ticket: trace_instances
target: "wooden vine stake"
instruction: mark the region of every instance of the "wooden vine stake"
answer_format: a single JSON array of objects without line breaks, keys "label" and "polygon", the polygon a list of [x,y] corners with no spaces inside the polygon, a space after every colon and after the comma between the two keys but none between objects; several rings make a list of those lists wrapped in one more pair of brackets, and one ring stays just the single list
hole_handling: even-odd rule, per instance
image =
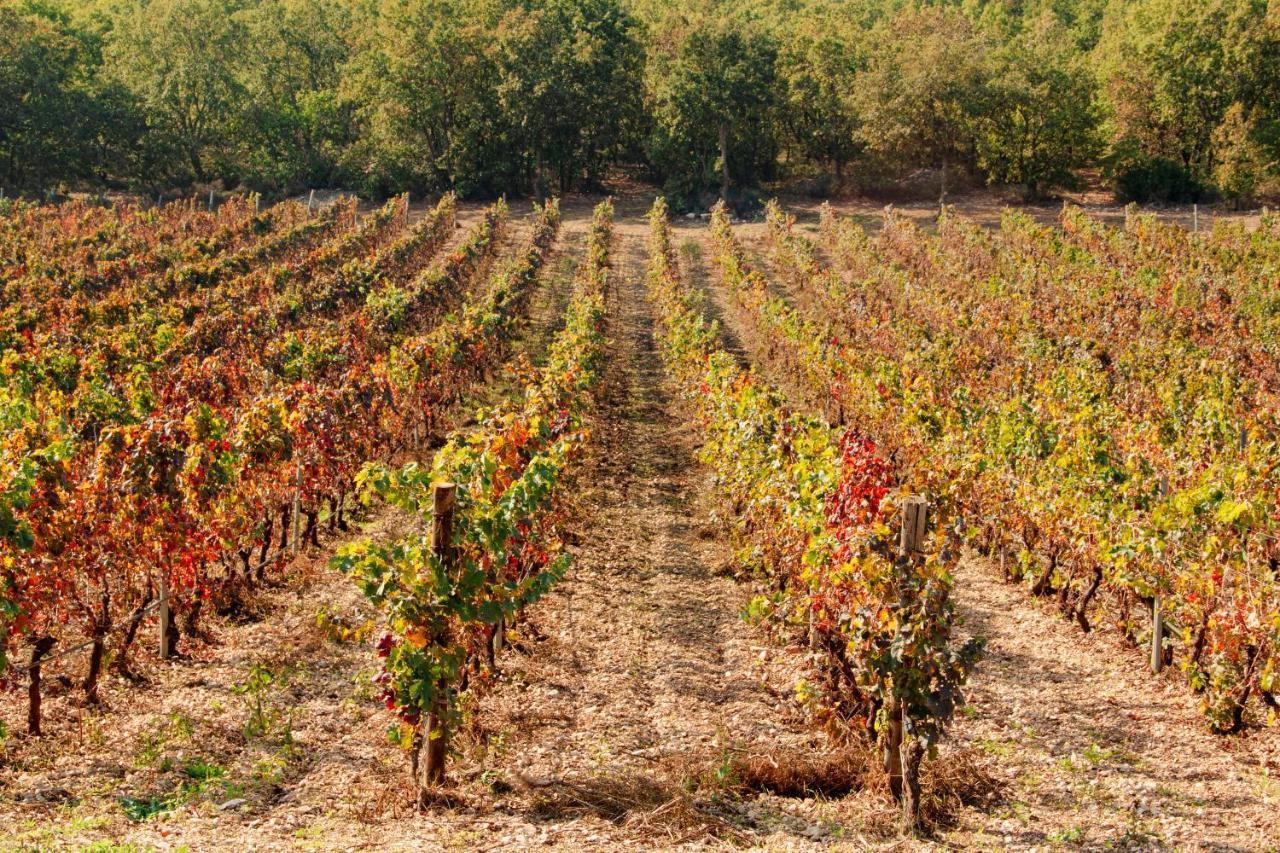
[{"label": "wooden vine stake", "polygon": [[1162,671],[1164,663],[1163,642],[1163,621],[1161,613],[1162,604],[1161,597],[1158,593],[1153,596],[1152,612],[1151,668],[1153,672],[1158,674]]},{"label": "wooden vine stake", "polygon": [[[422,743],[425,754],[425,761],[419,761],[419,800],[421,805],[425,788],[442,784],[445,777],[445,765],[447,753],[447,719],[448,709],[447,692],[450,686],[442,678],[436,685],[430,708],[426,720],[426,731]],[[448,569],[452,563],[453,555],[451,544],[456,503],[456,484],[442,482],[433,484],[432,501],[432,525],[430,546],[433,554]],[[447,638],[437,638],[438,643]]]},{"label": "wooden vine stake", "polygon": [[159,572],[158,629],[159,653],[161,659],[167,659],[171,657],[172,642],[171,633],[173,628],[167,575],[163,569]]},{"label": "wooden vine stake", "polygon": [[[1162,671],[1164,664],[1163,640],[1164,626],[1162,616],[1162,602],[1160,593],[1155,592],[1152,599],[1152,627],[1151,652],[1151,670],[1157,674]],[[1162,498],[1167,496],[1169,491],[1168,476],[1162,476],[1159,482],[1159,493]]]},{"label": "wooden vine stake", "polygon": [[[883,760],[885,770],[889,778],[891,792],[903,805],[904,820],[910,830],[918,826],[920,797],[919,771],[922,757],[918,743],[913,743],[903,750],[906,708],[895,695],[891,701]],[[928,527],[928,499],[922,496],[909,496],[903,500],[901,514],[899,571],[909,572],[923,550]]]},{"label": "wooden vine stake", "polygon": [[300,528],[301,506],[300,500],[301,492],[301,481],[302,477],[300,459],[295,458],[295,487],[292,501],[291,546],[294,554],[298,553]]}]

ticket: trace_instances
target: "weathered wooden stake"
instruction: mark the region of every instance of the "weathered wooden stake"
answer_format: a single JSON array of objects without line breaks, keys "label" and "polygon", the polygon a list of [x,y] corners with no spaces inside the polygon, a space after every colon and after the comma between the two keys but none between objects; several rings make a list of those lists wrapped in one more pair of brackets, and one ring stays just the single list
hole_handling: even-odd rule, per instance
[{"label": "weathered wooden stake", "polygon": [[1242,453],[1246,448],[1248,441],[1248,427],[1241,427],[1239,438],[1239,449]]},{"label": "weathered wooden stake", "polygon": [[211,213],[214,209],[214,190],[210,188],[209,195],[209,199],[208,206]]},{"label": "weathered wooden stake", "polygon": [[1198,203],[1193,203],[1193,232],[1198,232]]},{"label": "weathered wooden stake", "polygon": [[926,497],[920,496],[911,496],[903,499],[900,540],[900,547],[905,557],[922,552],[927,531],[928,515],[928,502]]},{"label": "weathered wooden stake", "polygon": [[167,577],[162,570],[159,577],[158,629],[159,655],[161,659],[169,659],[172,645],[170,635],[172,627],[171,609]]},{"label": "weathered wooden stake", "polygon": [[301,467],[299,458],[295,458],[295,487],[292,504],[292,522],[291,547],[294,554],[298,553],[301,509],[300,499],[301,487]]},{"label": "weathered wooden stake", "polygon": [[308,215],[312,214],[314,203],[315,192],[313,188],[310,192],[308,203]]},{"label": "weathered wooden stake", "polygon": [[1153,672],[1158,674],[1162,671],[1164,663],[1163,642],[1163,623],[1161,611],[1162,604],[1161,597],[1158,593],[1153,597],[1152,612],[1151,667]]},{"label": "weathered wooden stake", "polygon": [[[435,686],[434,696],[426,720],[426,730],[422,744],[425,751],[425,762],[419,762],[422,777],[419,781],[419,793],[427,787],[442,784],[444,780],[448,741],[447,720],[449,703],[447,697],[449,686],[442,678]],[[446,567],[452,562],[453,556],[451,544],[454,515],[456,504],[456,484],[441,482],[433,485],[431,547],[433,553]],[[448,638],[436,638],[438,642]]]}]

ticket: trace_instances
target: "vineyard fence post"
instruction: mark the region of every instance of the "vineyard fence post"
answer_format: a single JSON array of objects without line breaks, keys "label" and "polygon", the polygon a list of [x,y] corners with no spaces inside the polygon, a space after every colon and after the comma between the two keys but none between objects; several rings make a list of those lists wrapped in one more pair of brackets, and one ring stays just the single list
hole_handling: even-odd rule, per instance
[{"label": "vineyard fence post", "polygon": [[159,577],[158,584],[159,592],[158,615],[158,627],[159,655],[162,660],[170,658],[171,640],[169,634],[172,627],[171,610],[167,576],[162,569]]},{"label": "vineyard fence post", "polygon": [[208,204],[210,213],[214,211],[214,190],[210,188],[209,195],[209,200]]},{"label": "vineyard fence post", "polygon": [[311,189],[309,194],[308,205],[308,214],[311,215],[313,211],[315,193],[315,189]]},{"label": "vineyard fence post", "polygon": [[[1153,593],[1152,605],[1151,669],[1153,673],[1160,674],[1164,665],[1163,638],[1164,628],[1162,616],[1162,602],[1160,592]],[[1169,481],[1167,475],[1163,475],[1159,480],[1158,489],[1161,498],[1167,497],[1169,492]]]},{"label": "vineyard fence post", "polygon": [[1153,596],[1152,611],[1151,667],[1153,672],[1158,674],[1162,671],[1164,663],[1163,644],[1163,633],[1162,604],[1161,597],[1158,593]]},{"label": "vineyard fence post", "polygon": [[1193,233],[1198,231],[1198,203],[1193,203]]},{"label": "vineyard fence post", "polygon": [[297,555],[300,526],[301,505],[300,500],[302,479],[300,458],[295,456],[295,469],[294,488],[292,504],[291,543],[292,552]]},{"label": "vineyard fence post", "polygon": [[[426,730],[422,745],[426,752],[425,761],[420,763],[422,777],[419,781],[420,800],[424,788],[443,783],[445,776],[445,765],[447,753],[447,718],[449,705],[447,694],[450,685],[442,677],[435,686],[430,707],[426,719]],[[432,498],[432,524],[430,545],[433,554],[445,567],[449,567],[453,559],[452,547],[453,525],[456,503],[456,485],[448,482],[433,483]]]}]

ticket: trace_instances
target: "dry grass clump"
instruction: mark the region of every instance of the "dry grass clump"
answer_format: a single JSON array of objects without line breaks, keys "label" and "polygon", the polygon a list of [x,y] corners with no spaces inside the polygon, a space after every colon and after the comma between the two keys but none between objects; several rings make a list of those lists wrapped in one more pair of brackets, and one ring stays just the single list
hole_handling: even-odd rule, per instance
[{"label": "dry grass clump", "polygon": [[[740,797],[764,793],[785,797],[849,798],[849,803],[859,814],[859,824],[887,838],[900,830],[900,811],[889,792],[889,784],[877,750],[864,742],[827,752],[772,751],[686,758],[673,764],[672,774],[684,780],[685,788],[697,792],[715,792]],[[1003,796],[1004,784],[988,771],[987,759],[979,750],[962,750],[925,763],[922,774],[921,827],[925,835],[956,826],[965,807],[990,807]]]},{"label": "dry grass clump", "polygon": [[922,776],[922,820],[927,830],[931,831],[955,827],[964,807],[989,807],[998,803],[1005,795],[1005,783],[989,771],[989,759],[979,749],[965,749],[941,757],[924,765]]},{"label": "dry grass clump", "polygon": [[741,833],[726,821],[700,808],[687,793],[668,783],[643,774],[626,770],[586,779],[556,779],[535,780],[518,773],[512,774],[517,785],[532,796],[531,812],[541,818],[562,820],[588,816],[596,816],[650,838],[661,833],[671,845],[685,843],[699,839],[713,838],[743,841]]},{"label": "dry grass clump", "polygon": [[[875,781],[870,752],[860,745],[843,748],[829,753],[799,753],[788,751],[755,752],[730,758],[713,770],[714,786],[740,794],[757,793],[771,793],[785,797],[823,796],[829,798],[839,797],[868,788]],[[705,771],[695,778],[698,787],[705,787],[711,780]]]}]

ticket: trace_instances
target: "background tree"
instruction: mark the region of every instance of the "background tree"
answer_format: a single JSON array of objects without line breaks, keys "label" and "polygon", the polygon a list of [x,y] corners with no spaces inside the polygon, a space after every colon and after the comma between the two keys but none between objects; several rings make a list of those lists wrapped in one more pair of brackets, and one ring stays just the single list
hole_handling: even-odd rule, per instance
[{"label": "background tree", "polygon": [[1258,123],[1246,114],[1243,105],[1237,102],[1228,109],[1221,124],[1216,128],[1212,140],[1216,163],[1213,178],[1218,188],[1237,208],[1252,200],[1266,173],[1274,169],[1274,165],[1266,162],[1267,154],[1258,140]]},{"label": "background tree", "polygon": [[579,177],[588,174],[598,179],[603,162],[623,145],[625,132],[634,127],[640,108],[643,55],[635,36],[636,22],[615,0],[547,0],[528,6],[516,6],[504,13],[495,35],[494,54],[499,76],[498,87],[500,108],[512,126],[513,142],[529,156],[529,179],[539,196],[546,193],[545,169],[554,168],[561,192],[570,189]]},{"label": "background tree", "polygon": [[258,189],[297,190],[307,186],[329,185],[342,177],[339,166],[343,150],[356,140],[355,104],[339,90],[342,72],[352,53],[348,35],[358,17],[351,6],[337,0],[265,0],[238,13],[251,52],[243,63],[240,82],[244,98],[236,139],[236,161],[242,163],[249,182]]},{"label": "background tree", "polygon": [[776,69],[777,51],[774,41],[765,33],[752,25],[729,20],[717,24],[707,23],[686,28],[675,40],[674,56],[657,58],[650,62],[650,92],[653,127],[647,151],[666,181],[668,194],[692,204],[702,192],[718,183],[721,198],[728,199],[732,183],[749,185],[771,173],[778,155],[773,115],[780,98]]},{"label": "background tree", "polygon": [[1050,187],[1076,188],[1078,169],[1092,161],[1098,153],[1095,79],[1069,45],[1067,31],[1051,17],[1045,17],[993,53],[976,140],[978,165],[990,183],[1020,185],[1030,198],[1039,198]]},{"label": "background tree", "polygon": [[974,165],[974,130],[986,91],[986,50],[972,23],[958,11],[938,6],[902,12],[880,23],[869,37],[880,49],[870,52],[867,69],[857,78],[858,98],[862,122],[859,135],[870,151],[899,166],[926,166],[940,169],[940,203],[945,203],[949,169],[956,165]]},{"label": "background tree", "polygon": [[93,34],[72,25],[68,17],[52,9],[36,5],[0,5],[0,183],[14,191],[43,191],[61,183],[95,179],[105,184],[111,177],[113,163],[138,135],[136,106],[125,90],[96,84],[94,72],[100,58]]},{"label": "background tree", "polygon": [[860,63],[856,46],[839,32],[826,28],[823,21],[817,21],[790,36],[782,45],[779,52],[778,67],[784,91],[782,113],[787,139],[803,159],[831,167],[838,187],[843,183],[845,165],[859,156],[862,148],[858,136],[859,120],[851,95]]},{"label": "background tree", "polygon": [[153,0],[145,3],[135,0],[118,15],[105,58],[117,80],[136,94],[145,107],[152,132],[167,140],[181,157],[195,179],[203,182],[221,171],[232,181],[234,169],[223,169],[247,94],[241,83],[241,69],[249,47],[248,33],[236,13],[239,7],[230,0]]}]

